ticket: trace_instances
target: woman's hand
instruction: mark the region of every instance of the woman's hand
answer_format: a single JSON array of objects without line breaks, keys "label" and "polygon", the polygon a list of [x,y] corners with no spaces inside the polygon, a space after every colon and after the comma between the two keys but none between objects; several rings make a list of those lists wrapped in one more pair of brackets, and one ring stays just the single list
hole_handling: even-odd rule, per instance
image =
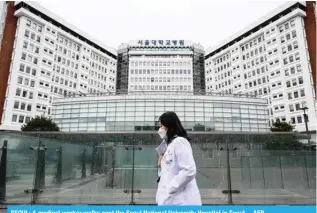
[{"label": "woman's hand", "polygon": [[164,153],[160,153],[159,156],[158,161],[158,165],[157,163],[158,168],[161,168],[161,161],[163,157]]}]

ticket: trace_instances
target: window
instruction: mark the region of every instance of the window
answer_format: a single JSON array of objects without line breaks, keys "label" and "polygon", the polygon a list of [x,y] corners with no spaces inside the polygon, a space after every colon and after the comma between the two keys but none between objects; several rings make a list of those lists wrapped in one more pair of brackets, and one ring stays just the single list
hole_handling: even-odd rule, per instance
[{"label": "window", "polygon": [[17,83],[18,82],[20,84],[22,84],[23,78],[19,76],[18,79]]},{"label": "window", "polygon": [[20,115],[19,118],[19,123],[23,123],[24,119],[24,116]]},{"label": "window", "polygon": [[295,74],[295,67],[291,67],[290,70],[290,72],[292,75]]},{"label": "window", "polygon": [[17,122],[17,115],[13,115],[12,118],[12,122]]},{"label": "window", "polygon": [[29,82],[29,79],[25,78],[24,81],[24,85],[28,86]]},{"label": "window", "polygon": [[31,21],[29,20],[27,20],[26,24],[29,28],[31,25]]},{"label": "window", "polygon": [[292,38],[296,38],[297,36],[295,29],[293,32],[292,30]]},{"label": "window", "polygon": [[300,60],[300,58],[299,53],[296,53],[295,55],[295,59],[296,61]]},{"label": "window", "polygon": [[295,22],[296,21],[292,20],[290,22],[291,27],[294,27],[295,26]]},{"label": "window", "polygon": [[299,96],[297,91],[295,91],[294,94],[294,98],[298,98]]},{"label": "window", "polygon": [[292,51],[292,45],[288,45],[287,48],[288,51]]},{"label": "window", "polygon": [[24,36],[28,38],[30,33],[27,29],[25,32],[25,35]]},{"label": "window", "polygon": [[19,71],[24,72],[25,65],[24,64],[20,64],[20,66]]},{"label": "window", "polygon": [[20,102],[16,101],[14,103],[14,109],[18,109],[19,107],[19,103]]},{"label": "window", "polygon": [[285,40],[284,36],[281,36],[281,43],[284,43],[285,41]]},{"label": "window", "polygon": [[31,118],[27,116],[26,117],[25,122],[29,122]]},{"label": "window", "polygon": [[304,97],[305,96],[305,92],[304,89],[301,89],[300,92],[301,97]]},{"label": "window", "polygon": [[28,55],[27,60],[28,62],[32,62],[32,56],[30,55]]},{"label": "window", "polygon": [[21,59],[24,60],[26,60],[26,53],[22,53]]},{"label": "window", "polygon": [[26,97],[27,95],[27,91],[23,90],[22,95],[22,97]]},{"label": "window", "polygon": [[284,65],[288,64],[287,58],[284,58],[283,61]]},{"label": "window", "polygon": [[23,46],[24,49],[27,49],[28,45],[28,42],[24,41]]},{"label": "window", "polygon": [[302,70],[301,65],[299,63],[297,66],[297,72],[301,72]]},{"label": "window", "polygon": [[297,123],[302,123],[302,117],[301,116],[297,116]]},{"label": "window", "polygon": [[290,34],[288,34],[290,33],[286,34],[286,40],[290,40],[291,38]]},{"label": "window", "polygon": [[27,111],[31,111],[32,110],[32,106],[33,105],[29,104],[27,106]]},{"label": "window", "polygon": [[25,110],[26,104],[25,103],[21,103],[20,109],[23,110]]},{"label": "window", "polygon": [[33,80],[31,80],[31,82],[30,86],[33,87],[35,86],[35,81]]},{"label": "window", "polygon": [[26,67],[26,71],[24,71],[28,74],[30,74],[31,69],[28,65],[28,67]]},{"label": "window", "polygon": [[16,92],[16,96],[20,96],[21,94],[21,89],[17,88]]},{"label": "window", "polygon": [[289,105],[289,110],[290,112],[294,112],[294,106],[293,105]]},{"label": "window", "polygon": [[292,79],[292,84],[293,86],[297,86],[297,80],[296,79]]},{"label": "window", "polygon": [[288,81],[287,80],[286,85],[288,88],[292,86],[291,85],[290,81]]},{"label": "window", "polygon": [[295,124],[296,122],[294,117],[292,117],[291,120],[291,124]]},{"label": "window", "polygon": [[303,84],[303,77],[300,76],[298,79],[299,84]]},{"label": "window", "polygon": [[296,41],[293,43],[294,49],[298,49],[298,42]]},{"label": "window", "polygon": [[294,57],[291,55],[289,58],[289,62],[291,63],[294,62]]}]

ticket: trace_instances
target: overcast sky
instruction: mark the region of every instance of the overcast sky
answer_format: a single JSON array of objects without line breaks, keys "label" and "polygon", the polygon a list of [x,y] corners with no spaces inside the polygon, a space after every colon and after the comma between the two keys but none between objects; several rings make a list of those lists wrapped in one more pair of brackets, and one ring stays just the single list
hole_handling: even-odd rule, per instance
[{"label": "overcast sky", "polygon": [[178,39],[191,40],[194,42],[202,44],[205,48],[215,45],[229,37],[236,32],[244,28],[277,7],[284,3],[283,1],[222,1],[200,0],[107,0],[93,1],[95,0],[59,1],[48,0],[37,2],[41,5],[91,36],[99,40],[106,45],[116,48],[122,43],[128,42],[129,40],[148,39]]}]

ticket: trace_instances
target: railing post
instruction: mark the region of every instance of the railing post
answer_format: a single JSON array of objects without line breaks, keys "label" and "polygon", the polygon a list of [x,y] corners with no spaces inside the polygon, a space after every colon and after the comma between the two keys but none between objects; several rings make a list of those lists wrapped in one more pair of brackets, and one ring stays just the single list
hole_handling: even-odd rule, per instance
[{"label": "railing post", "polygon": [[40,150],[40,189],[44,189],[45,187],[45,159],[46,161],[45,157],[45,144],[43,147],[44,149],[40,149],[39,152]]},{"label": "railing post", "polygon": [[132,180],[131,195],[131,201],[130,205],[134,205],[135,204],[134,201],[134,178],[135,162],[135,141],[133,141],[132,154],[133,155],[132,160]]},{"label": "railing post", "polygon": [[252,189],[252,180],[251,169],[250,156],[246,156],[248,157],[248,166],[249,168],[248,169],[249,175],[250,185]]},{"label": "railing post", "polygon": [[309,190],[310,188],[309,177],[308,173],[308,169],[307,166],[308,168],[307,164],[307,160],[306,157],[308,157],[304,155],[304,157],[305,161],[304,159],[305,165],[305,169],[307,180],[307,186]]},{"label": "railing post", "polygon": [[39,146],[36,148],[29,147],[33,150],[37,150],[37,154],[36,171],[35,184],[34,188],[39,190],[44,188],[45,186],[45,155],[46,147],[41,143],[43,142],[39,141]]},{"label": "railing post", "polygon": [[265,177],[264,167],[263,156],[260,156],[262,169],[262,175],[263,179],[264,189],[266,188],[266,184]]},{"label": "railing post", "polygon": [[231,176],[231,171],[230,158],[230,154],[229,149],[228,138],[226,141],[226,150],[227,166],[227,172],[228,188],[229,191],[228,196],[228,204],[232,204],[232,193]]},{"label": "railing post", "polygon": [[86,178],[86,149],[85,147],[82,151],[81,162],[82,160],[81,173],[81,178]]},{"label": "railing post", "polygon": [[[227,183],[228,189],[222,191],[223,194],[228,194],[228,204],[233,204],[232,195],[233,194],[238,194],[241,192],[238,190],[232,190],[231,170],[230,159],[229,141],[230,137],[229,137],[225,139],[226,141],[226,154],[227,172]],[[234,151],[235,151],[238,149],[236,148],[231,149]],[[223,150],[223,148],[219,149],[222,150]]]},{"label": "railing post", "polygon": [[96,155],[96,172],[100,174],[105,174],[107,172],[105,167],[106,157],[107,146],[106,146],[103,144],[99,145],[101,146],[96,146],[97,149],[98,147],[98,151]]},{"label": "railing post", "polygon": [[58,154],[57,172],[56,173],[56,182],[57,184],[61,184],[62,182],[62,146],[60,146],[60,148],[56,150]]},{"label": "railing post", "polygon": [[135,145],[135,141],[133,141],[133,143],[132,147],[130,146],[125,147],[126,150],[132,149],[132,171],[131,186],[131,190],[127,189],[124,190],[125,193],[127,193],[131,192],[131,201],[129,205],[135,205],[134,198],[134,193],[141,193],[141,190],[137,189],[138,190],[135,190],[134,181],[135,177],[134,179],[135,171],[135,151],[136,149],[141,150],[142,150],[142,147],[136,147]]},{"label": "railing post", "polygon": [[95,173],[95,169],[96,165],[95,167],[96,153],[96,144],[95,142],[93,143],[92,152],[91,167],[91,175],[94,175]]},{"label": "railing post", "polygon": [[281,160],[281,156],[278,156],[280,169],[281,179],[282,189],[284,189],[283,176],[282,167]]},{"label": "railing post", "polygon": [[[32,203],[36,203],[39,195],[42,191],[43,188],[45,188],[45,152],[47,148],[47,147],[44,146],[40,140],[39,139],[39,143],[38,147],[30,147],[31,150],[36,150],[37,152],[37,158],[35,172],[35,177],[34,186],[31,192],[33,194],[32,201]],[[27,188],[24,192],[29,193],[30,192]]]},{"label": "railing post", "polygon": [[2,147],[2,149],[1,147],[2,153],[0,167],[0,203],[1,203],[5,202],[6,198],[6,174],[7,156],[7,145],[8,141],[6,140],[5,139]]},{"label": "railing post", "polygon": [[111,151],[112,159],[112,171],[111,176],[112,174],[111,181],[111,188],[114,188],[114,184],[115,170],[115,152],[116,148],[117,147],[113,146]]}]

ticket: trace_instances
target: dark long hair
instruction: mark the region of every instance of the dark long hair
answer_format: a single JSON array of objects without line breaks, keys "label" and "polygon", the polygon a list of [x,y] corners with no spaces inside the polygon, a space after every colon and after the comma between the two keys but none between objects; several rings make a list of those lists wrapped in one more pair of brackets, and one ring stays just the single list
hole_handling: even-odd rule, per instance
[{"label": "dark long hair", "polygon": [[174,136],[178,136],[186,138],[188,141],[190,140],[185,129],[183,127],[178,117],[175,112],[169,111],[162,114],[159,119],[160,123],[168,129],[167,132],[167,141],[165,142],[169,143],[176,137]]}]

